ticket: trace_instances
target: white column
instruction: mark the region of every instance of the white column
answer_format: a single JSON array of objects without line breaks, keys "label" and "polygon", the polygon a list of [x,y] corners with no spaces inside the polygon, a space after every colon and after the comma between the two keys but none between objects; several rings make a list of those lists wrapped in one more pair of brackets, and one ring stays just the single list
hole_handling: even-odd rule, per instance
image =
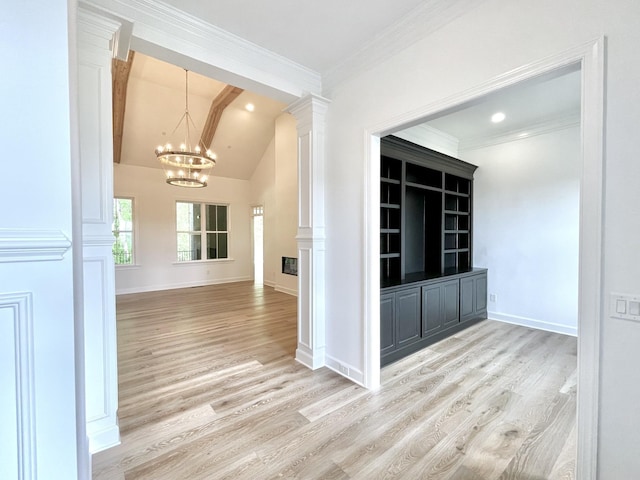
[{"label": "white column", "polygon": [[114,264],[111,250],[114,239],[111,231],[112,217],[113,182],[112,111],[112,49],[123,44],[119,34],[122,24],[114,19],[103,16],[91,10],[80,7],[78,14],[78,92],[82,206],[84,307],[86,403],[87,430],[90,452],[94,453],[120,443],[117,413],[118,402],[117,381],[117,359]]},{"label": "white column", "polygon": [[298,138],[298,245],[298,344],[296,352],[296,360],[312,369],[316,369],[325,365],[325,232],[324,209],[324,123],[329,101],[314,95],[308,95],[295,102],[287,110],[296,117]]}]

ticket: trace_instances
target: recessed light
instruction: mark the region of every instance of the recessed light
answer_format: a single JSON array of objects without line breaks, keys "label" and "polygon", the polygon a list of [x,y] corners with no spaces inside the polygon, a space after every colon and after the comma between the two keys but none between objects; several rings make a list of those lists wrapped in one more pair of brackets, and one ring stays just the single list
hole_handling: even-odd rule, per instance
[{"label": "recessed light", "polygon": [[503,121],[506,117],[506,115],[505,114],[501,112],[496,112],[498,113],[493,114],[491,118],[491,121],[494,123],[499,123]]},{"label": "recessed light", "polygon": [[254,104],[250,103],[247,103],[245,107],[247,111],[252,112],[256,109],[255,108]]}]

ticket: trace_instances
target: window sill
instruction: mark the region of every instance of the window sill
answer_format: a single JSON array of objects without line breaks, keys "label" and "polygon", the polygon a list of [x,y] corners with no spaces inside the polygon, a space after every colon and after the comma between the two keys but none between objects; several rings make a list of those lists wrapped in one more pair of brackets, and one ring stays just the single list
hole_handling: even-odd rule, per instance
[{"label": "window sill", "polygon": [[188,261],[176,262],[171,263],[175,266],[192,266],[204,264],[228,263],[235,261],[235,258],[226,258],[224,259],[210,259],[200,260]]},{"label": "window sill", "polygon": [[116,264],[115,267],[116,270],[121,270],[138,269],[142,267],[142,265],[138,264]]}]

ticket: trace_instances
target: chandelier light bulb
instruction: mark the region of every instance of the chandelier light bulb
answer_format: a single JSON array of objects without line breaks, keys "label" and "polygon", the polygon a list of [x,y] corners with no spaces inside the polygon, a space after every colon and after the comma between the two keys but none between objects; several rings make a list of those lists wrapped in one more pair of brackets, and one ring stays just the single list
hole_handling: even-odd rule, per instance
[{"label": "chandelier light bulb", "polygon": [[184,177],[184,173],[182,170],[178,172],[178,174],[180,177]]},{"label": "chandelier light bulb", "polygon": [[201,149],[199,145],[198,144],[195,148],[195,152],[198,153],[202,152],[201,151]]},{"label": "chandelier light bulb", "polygon": [[186,152],[186,146],[184,143],[180,145],[180,150],[184,152],[185,150]]},{"label": "chandelier light bulb", "polygon": [[169,151],[169,149],[170,151],[172,147],[171,144],[167,143],[165,146],[165,150]]}]

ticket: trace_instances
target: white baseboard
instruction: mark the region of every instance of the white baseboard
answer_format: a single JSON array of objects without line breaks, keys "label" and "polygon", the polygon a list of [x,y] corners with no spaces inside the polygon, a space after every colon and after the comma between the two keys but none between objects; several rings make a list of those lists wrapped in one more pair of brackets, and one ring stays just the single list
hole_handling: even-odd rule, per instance
[{"label": "white baseboard", "polygon": [[116,295],[139,293],[186,288],[197,287],[201,286],[250,281],[254,279],[249,276],[246,277],[240,277],[219,279],[215,279],[207,281],[197,281],[172,284],[149,285],[124,289],[116,288]]},{"label": "white baseboard", "polygon": [[355,383],[366,388],[364,384],[364,375],[362,371],[333,357],[329,355],[325,355],[325,366],[330,369],[343,376],[351,380]]},{"label": "white baseboard", "polygon": [[89,450],[91,455],[92,455],[107,449],[121,444],[119,426],[117,425],[113,425],[98,431],[92,432],[88,431],[89,443]]},{"label": "white baseboard", "polygon": [[284,287],[277,285],[274,286],[274,287],[276,291],[280,292],[294,296],[298,297],[298,293],[297,290]]},{"label": "white baseboard", "polygon": [[488,318],[494,320],[517,325],[524,326],[540,330],[574,336],[578,335],[577,327],[568,326],[568,325],[557,324],[529,318],[488,311]]},{"label": "white baseboard", "polygon": [[263,285],[273,288],[275,288],[276,285],[274,281],[267,280],[263,280]]}]

